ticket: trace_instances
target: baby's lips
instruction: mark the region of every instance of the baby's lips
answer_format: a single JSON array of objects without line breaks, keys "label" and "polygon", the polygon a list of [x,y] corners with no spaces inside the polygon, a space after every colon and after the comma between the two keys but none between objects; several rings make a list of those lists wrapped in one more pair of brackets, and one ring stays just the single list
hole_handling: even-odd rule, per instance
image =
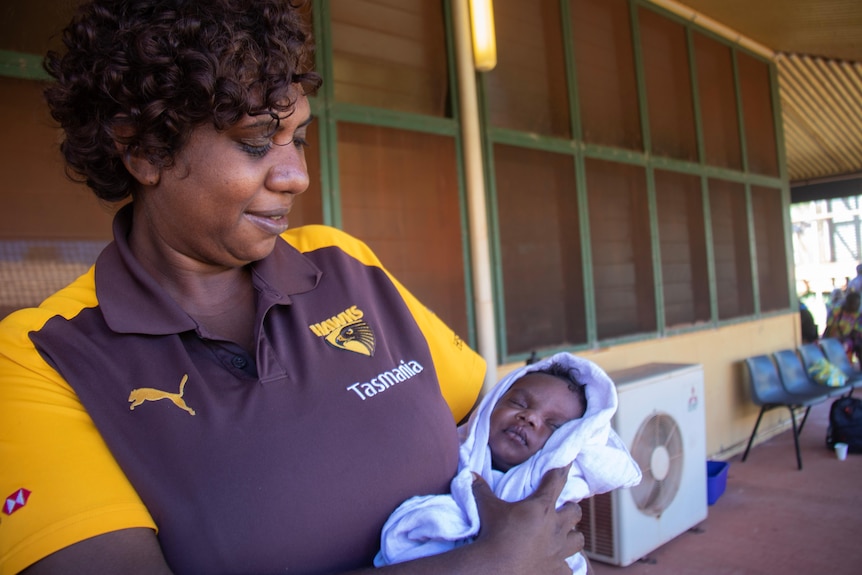
[{"label": "baby's lips", "polygon": [[526,435],[520,428],[514,427],[516,428],[507,428],[506,432],[518,437],[524,445],[528,445],[528,440]]}]

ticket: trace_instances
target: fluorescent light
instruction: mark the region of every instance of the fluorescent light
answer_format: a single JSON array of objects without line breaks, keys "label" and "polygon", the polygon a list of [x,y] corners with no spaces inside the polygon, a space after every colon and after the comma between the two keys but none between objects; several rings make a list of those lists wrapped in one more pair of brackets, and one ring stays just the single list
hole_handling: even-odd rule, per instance
[{"label": "fluorescent light", "polygon": [[473,47],[474,65],[476,69],[483,72],[492,70],[496,66],[497,60],[493,5],[492,0],[470,0],[470,10]]}]

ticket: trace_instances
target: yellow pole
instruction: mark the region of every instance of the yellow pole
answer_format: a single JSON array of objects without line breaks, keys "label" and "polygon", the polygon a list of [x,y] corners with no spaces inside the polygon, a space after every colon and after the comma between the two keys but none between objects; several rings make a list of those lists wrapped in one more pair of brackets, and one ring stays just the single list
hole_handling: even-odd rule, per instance
[{"label": "yellow pole", "polygon": [[482,393],[486,393],[497,381],[497,360],[495,326],[485,191],[475,71],[472,52],[472,44],[468,0],[451,0],[455,32],[456,67],[458,78],[463,157],[465,170],[473,280],[473,298],[476,318],[478,351],[486,361],[488,366]]}]

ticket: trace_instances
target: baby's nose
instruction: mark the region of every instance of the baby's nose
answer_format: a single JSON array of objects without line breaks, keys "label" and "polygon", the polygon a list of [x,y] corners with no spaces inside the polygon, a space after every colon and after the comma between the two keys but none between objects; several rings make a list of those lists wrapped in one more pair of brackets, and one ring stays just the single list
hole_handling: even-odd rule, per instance
[{"label": "baby's nose", "polygon": [[521,419],[530,425],[537,427],[539,420],[534,411],[530,410],[525,410],[520,413]]}]

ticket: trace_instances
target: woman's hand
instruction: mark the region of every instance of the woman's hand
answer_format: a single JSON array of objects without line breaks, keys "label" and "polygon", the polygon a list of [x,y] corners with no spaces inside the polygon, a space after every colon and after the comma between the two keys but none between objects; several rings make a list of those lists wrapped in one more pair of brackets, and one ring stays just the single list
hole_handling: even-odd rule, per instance
[{"label": "woman's hand", "polygon": [[569,466],[548,471],[536,491],[520,502],[510,503],[499,499],[481,477],[476,476],[473,486],[481,522],[479,535],[474,545],[491,547],[495,563],[500,569],[498,573],[553,575],[572,574],[565,559],[583,550],[584,544],[584,535],[575,529],[582,516],[579,504],[569,502],[555,510],[556,502],[565,484],[569,470]]}]

